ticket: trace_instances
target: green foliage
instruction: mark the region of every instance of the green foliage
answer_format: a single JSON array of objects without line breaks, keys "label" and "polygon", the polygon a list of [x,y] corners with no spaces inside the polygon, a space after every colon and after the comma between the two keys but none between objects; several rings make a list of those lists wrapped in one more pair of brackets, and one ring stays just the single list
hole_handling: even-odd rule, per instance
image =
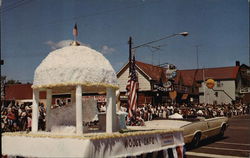
[{"label": "green foliage", "polygon": [[18,80],[11,80],[13,79],[9,80],[5,83],[8,84],[20,84],[22,83]]}]

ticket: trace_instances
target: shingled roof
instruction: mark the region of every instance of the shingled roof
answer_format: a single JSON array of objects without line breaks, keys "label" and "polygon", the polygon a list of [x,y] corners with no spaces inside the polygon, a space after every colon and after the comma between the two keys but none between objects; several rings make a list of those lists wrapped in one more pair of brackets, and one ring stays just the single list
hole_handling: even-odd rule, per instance
[{"label": "shingled roof", "polygon": [[136,66],[138,67],[146,74],[152,79],[150,80],[161,81],[159,80],[165,81],[166,79],[165,70],[167,69],[158,66],[150,65],[152,64],[147,64],[142,62],[136,61]]},{"label": "shingled roof", "polygon": [[[209,78],[211,78],[215,80],[228,80],[230,79],[235,80],[237,77],[239,70],[239,66],[232,66],[228,67],[209,68],[199,69],[181,70],[177,70],[177,75],[175,79],[175,83],[177,84],[181,82],[182,82],[182,85],[188,86],[192,86],[198,81],[203,81],[203,72],[204,74],[205,80]],[[145,75],[149,77],[150,80],[160,81],[161,79],[163,82],[167,80],[166,78],[165,71],[166,73],[166,68],[161,67],[150,64],[145,63],[138,61],[136,61],[136,65]],[[128,68],[128,63],[118,74],[117,76],[119,77],[123,71],[127,68]]]},{"label": "shingled roof", "polygon": [[[166,69],[161,67],[145,63],[138,61],[134,62],[136,63],[137,71],[141,71],[144,75],[148,77],[149,80],[160,81],[160,80],[164,81],[166,80],[165,71]],[[117,73],[117,77],[119,77],[128,67],[129,66],[128,63]]]},{"label": "shingled roof", "polygon": [[[182,80],[184,85],[192,86],[194,81],[202,81],[205,79],[205,80],[209,78],[216,80],[228,80],[230,79],[235,80],[239,71],[239,66],[230,66],[232,67],[227,67],[209,68],[201,69],[183,70],[179,70],[177,71],[177,75],[176,82],[178,83],[181,77]],[[204,75],[204,79],[203,78]]]},{"label": "shingled roof", "polygon": [[175,79],[175,84],[179,84],[181,82],[182,85],[191,86],[193,86],[195,81],[196,81],[195,75],[196,76],[198,72],[198,70],[177,70],[177,75]]}]

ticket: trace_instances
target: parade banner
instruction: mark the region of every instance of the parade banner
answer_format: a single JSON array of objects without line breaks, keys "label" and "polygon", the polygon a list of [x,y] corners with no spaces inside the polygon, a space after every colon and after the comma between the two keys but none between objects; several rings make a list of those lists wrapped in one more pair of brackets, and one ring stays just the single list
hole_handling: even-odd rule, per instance
[{"label": "parade banner", "polygon": [[[83,136],[71,135],[37,134],[31,133],[27,134],[21,133],[5,133],[2,138],[3,144],[2,149],[3,155],[14,156],[37,157],[121,157],[141,155],[160,151],[164,151],[168,154],[170,149],[174,155],[183,155],[183,147],[184,143],[183,138],[182,131],[166,130],[155,130],[153,131],[131,132],[127,133],[99,134]],[[25,142],[25,145],[22,144]]]},{"label": "parade banner", "polygon": [[91,140],[92,146],[92,152],[94,149],[93,155],[90,155],[90,157],[118,157],[135,156],[154,152],[164,150],[175,148],[179,146],[183,146],[184,145],[183,141],[182,132],[172,132],[170,133],[146,134],[139,134],[134,136],[120,137],[111,139]]}]

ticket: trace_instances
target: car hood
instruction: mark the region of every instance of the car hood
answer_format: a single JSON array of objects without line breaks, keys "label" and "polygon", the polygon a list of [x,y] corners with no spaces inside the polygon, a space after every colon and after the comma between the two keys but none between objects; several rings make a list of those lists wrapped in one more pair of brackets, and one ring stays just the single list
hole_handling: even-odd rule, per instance
[{"label": "car hood", "polygon": [[153,120],[151,121],[147,121],[145,122],[145,126],[129,126],[126,128],[131,129],[135,129],[140,128],[141,130],[143,129],[147,130],[152,129],[173,129],[180,128],[188,124],[192,123],[192,122],[181,120]]}]

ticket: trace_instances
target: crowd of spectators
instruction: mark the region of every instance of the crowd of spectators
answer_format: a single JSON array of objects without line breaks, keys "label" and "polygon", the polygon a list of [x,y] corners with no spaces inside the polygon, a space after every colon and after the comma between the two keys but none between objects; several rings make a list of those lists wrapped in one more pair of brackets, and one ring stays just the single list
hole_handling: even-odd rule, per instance
[{"label": "crowd of spectators", "polygon": [[[32,119],[32,109],[31,107],[32,103],[28,102],[21,104],[16,103],[13,101],[7,106],[2,106],[1,113],[1,126],[2,132],[6,132],[23,131],[27,131],[27,132],[31,131],[31,129],[32,123],[31,125]],[[39,117],[38,128],[41,130],[45,130],[45,120],[46,112],[43,104],[41,102],[39,105]]]},{"label": "crowd of spectators", "polygon": [[[130,125],[134,126],[139,125],[143,125],[145,121],[149,121],[155,119],[166,119],[170,117],[172,115],[177,114],[182,118],[194,118],[198,116],[208,118],[224,116],[229,117],[246,114],[250,114],[250,106],[245,104],[235,103],[237,104],[219,104],[215,105],[209,104],[195,104],[191,105],[185,104],[164,104],[156,106],[152,106],[151,104],[147,104],[143,105],[137,107],[136,112],[133,113],[133,118],[129,119],[127,124]],[[121,105],[121,110],[127,112],[126,104]]]},{"label": "crowd of spectators", "polygon": [[[171,117],[171,115],[177,114],[183,118],[193,118],[199,116],[207,118],[222,116],[230,117],[240,115],[246,114],[250,114],[250,105],[241,104],[237,103],[235,104],[219,104],[215,105],[209,104],[164,104],[156,106],[149,104],[141,105],[137,107],[136,111],[133,111],[132,117],[127,121],[127,125],[140,126],[144,125],[144,121],[149,121],[155,119],[166,119]],[[27,132],[31,131],[32,109],[31,107],[32,103],[26,103],[20,104],[12,102],[7,106],[2,106],[1,113],[1,124],[2,132],[19,131],[27,131]],[[38,126],[39,130],[45,130],[46,122],[45,123],[46,110],[42,102],[39,105],[39,113]],[[106,110],[105,104],[99,104],[98,107],[99,112],[105,112]],[[128,112],[127,105],[122,103],[121,107],[121,111]]]}]

